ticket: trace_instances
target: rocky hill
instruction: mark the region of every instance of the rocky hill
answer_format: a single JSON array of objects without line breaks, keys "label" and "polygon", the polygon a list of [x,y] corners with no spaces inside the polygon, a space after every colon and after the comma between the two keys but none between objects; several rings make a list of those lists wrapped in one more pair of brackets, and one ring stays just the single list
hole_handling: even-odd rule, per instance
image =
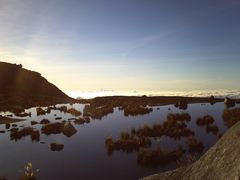
[{"label": "rocky hill", "polygon": [[28,70],[23,68],[22,65],[10,64],[11,63],[0,62],[0,110],[5,110],[20,111],[24,108],[33,106],[42,105],[47,105],[72,101],[73,99],[69,97],[54,85],[49,82],[43,77],[42,77],[40,73]]}]

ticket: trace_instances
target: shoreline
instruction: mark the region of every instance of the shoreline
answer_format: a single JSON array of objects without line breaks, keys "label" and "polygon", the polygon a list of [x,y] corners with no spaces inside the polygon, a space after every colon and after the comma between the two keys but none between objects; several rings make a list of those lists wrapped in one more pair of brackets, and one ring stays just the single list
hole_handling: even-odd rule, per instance
[{"label": "shoreline", "polygon": [[[172,105],[179,103],[184,105],[188,104],[199,103],[211,103],[213,104],[217,102],[223,102],[224,100],[223,98],[205,97],[206,98],[200,97],[193,97],[173,96],[142,96],[110,96],[98,97],[90,99],[84,99],[62,98],[56,98],[52,97],[46,98],[47,97],[41,98],[42,97],[34,98],[29,97],[21,98],[15,96],[11,97],[0,98],[0,111],[22,112],[25,109],[38,106],[47,106],[64,103],[73,103],[90,104],[94,104],[94,106],[98,105],[99,106],[104,105],[111,104],[115,107],[117,106],[121,106],[124,104],[136,104],[146,106],[146,105],[151,106],[169,105],[174,104]],[[240,99],[235,99],[236,102],[239,103]]]}]

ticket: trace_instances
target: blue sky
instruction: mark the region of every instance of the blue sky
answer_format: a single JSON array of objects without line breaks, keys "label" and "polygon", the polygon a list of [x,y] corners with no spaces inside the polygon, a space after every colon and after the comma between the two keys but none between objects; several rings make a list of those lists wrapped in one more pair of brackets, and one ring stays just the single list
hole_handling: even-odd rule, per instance
[{"label": "blue sky", "polygon": [[166,90],[186,90],[240,88],[240,68],[240,0],[234,0],[120,0],[20,0],[0,0],[0,60],[16,63],[21,63],[25,67],[39,72],[49,80],[64,90],[115,89]]}]

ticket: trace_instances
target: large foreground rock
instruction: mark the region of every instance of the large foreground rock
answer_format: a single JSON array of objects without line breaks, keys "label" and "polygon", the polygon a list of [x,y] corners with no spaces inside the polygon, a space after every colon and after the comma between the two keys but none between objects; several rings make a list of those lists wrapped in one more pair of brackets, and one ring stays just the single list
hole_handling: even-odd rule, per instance
[{"label": "large foreground rock", "polygon": [[142,178],[142,180],[201,180],[236,180],[240,179],[240,122],[236,123],[231,129],[229,129],[221,139],[203,156],[197,161],[191,165],[167,172],[153,175],[148,177]]}]

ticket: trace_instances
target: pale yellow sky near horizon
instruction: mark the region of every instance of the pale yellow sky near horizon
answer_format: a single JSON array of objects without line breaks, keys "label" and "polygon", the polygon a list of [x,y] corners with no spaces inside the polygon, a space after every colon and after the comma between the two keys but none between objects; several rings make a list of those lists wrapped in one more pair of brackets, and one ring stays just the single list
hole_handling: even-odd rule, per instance
[{"label": "pale yellow sky near horizon", "polygon": [[[123,77],[119,76],[119,78],[113,77],[107,72],[103,72],[102,69],[112,69],[120,71],[122,67],[123,68],[127,68],[122,64],[109,64],[95,65],[92,63],[87,63],[59,64],[55,65],[50,63],[48,64],[43,64],[39,61],[26,60],[23,58],[26,61],[20,60],[13,61],[11,60],[5,60],[5,62],[20,64],[22,64],[24,68],[38,72],[50,82],[54,84],[58,87],[65,92],[73,91],[92,90],[106,89],[109,90],[125,90],[133,91],[131,90],[150,91],[176,91],[199,90],[207,90],[201,87],[205,85],[203,84],[208,84],[209,87],[212,81],[204,80],[182,80],[166,79],[168,80],[161,79],[157,80],[150,77],[146,77],[139,75],[135,76],[127,77],[123,75]],[[208,88],[209,90],[218,89],[222,88],[216,88],[216,83],[213,88]],[[119,72],[121,74],[125,72]],[[221,83],[218,84],[221,85]]]}]

